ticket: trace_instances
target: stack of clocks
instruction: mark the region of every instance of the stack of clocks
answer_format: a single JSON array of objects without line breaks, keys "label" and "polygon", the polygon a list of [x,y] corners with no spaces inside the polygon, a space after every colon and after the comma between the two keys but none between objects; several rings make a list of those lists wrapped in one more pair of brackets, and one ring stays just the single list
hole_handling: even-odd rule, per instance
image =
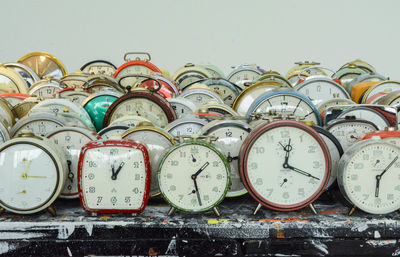
[{"label": "stack of clocks", "polygon": [[400,82],[391,80],[377,73],[371,65],[361,60],[352,61],[334,71],[315,62],[298,62],[285,75],[250,64],[243,64],[237,67],[227,76],[211,63],[186,64],[172,75],[152,63],[150,54],[134,52],[124,55],[125,63],[118,67],[108,61],[96,60],[84,64],[78,72],[68,74],[63,64],[55,57],[47,53],[35,52],[21,57],[17,62],[0,64],[0,170],[4,173],[0,185],[0,205],[3,210],[26,215],[46,210],[55,215],[56,211],[52,206],[56,198],[79,199],[82,206],[88,213],[141,213],[152,198],[162,197],[171,207],[169,215],[176,211],[199,213],[213,211],[219,216],[218,205],[227,197],[239,197],[248,194],[256,200],[254,215],[262,207],[278,211],[293,211],[308,207],[317,214],[313,203],[324,192],[338,188],[348,202],[361,210],[373,214],[387,214],[400,208],[400,134],[397,130],[397,107],[400,103]]}]

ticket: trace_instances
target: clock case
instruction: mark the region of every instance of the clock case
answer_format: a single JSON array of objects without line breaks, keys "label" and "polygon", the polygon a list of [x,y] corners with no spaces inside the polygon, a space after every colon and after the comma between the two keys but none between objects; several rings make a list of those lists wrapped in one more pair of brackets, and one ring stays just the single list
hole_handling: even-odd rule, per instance
[{"label": "clock case", "polygon": [[[108,214],[117,213],[136,214],[140,213],[144,210],[147,205],[150,189],[150,177],[151,177],[148,151],[144,145],[130,140],[117,140],[109,139],[111,140],[97,141],[93,141],[88,143],[82,148],[78,164],[78,185],[79,197],[81,205],[85,211],[95,214],[98,213],[110,213]],[[85,202],[83,190],[82,185],[82,169],[85,155],[88,150],[103,147],[113,147],[111,146],[124,147],[140,150],[142,153],[144,158],[146,177],[145,182],[144,195],[142,203],[140,208],[127,210],[128,209],[93,209],[88,207]]]}]

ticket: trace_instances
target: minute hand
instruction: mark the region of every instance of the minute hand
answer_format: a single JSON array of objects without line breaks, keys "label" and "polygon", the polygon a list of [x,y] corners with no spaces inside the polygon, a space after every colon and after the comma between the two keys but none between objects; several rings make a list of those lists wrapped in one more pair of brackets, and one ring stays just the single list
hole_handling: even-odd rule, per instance
[{"label": "minute hand", "polygon": [[301,170],[292,166],[288,165],[287,164],[287,168],[291,169],[292,170],[308,177],[315,178],[313,179],[319,180],[320,180],[320,179],[312,175],[311,174]]}]

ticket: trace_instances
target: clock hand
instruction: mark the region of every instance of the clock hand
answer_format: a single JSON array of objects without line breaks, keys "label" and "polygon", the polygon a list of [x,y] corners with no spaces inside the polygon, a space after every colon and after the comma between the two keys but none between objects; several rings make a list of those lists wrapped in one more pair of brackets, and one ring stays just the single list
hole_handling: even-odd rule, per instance
[{"label": "clock hand", "polygon": [[71,166],[72,162],[69,160],[67,160],[68,168],[69,171],[68,176],[69,180],[70,178],[71,184],[73,181],[74,175],[71,170]]},{"label": "clock hand", "polygon": [[284,148],[282,149],[286,152],[285,156],[285,160],[283,166],[284,168],[288,168],[289,167],[288,163],[290,151],[292,151],[291,140],[290,138],[288,144],[289,145],[283,146],[284,145],[279,142],[279,144]]},{"label": "clock hand", "polygon": [[193,179],[195,188],[198,201],[200,206],[202,206],[202,204],[198,188],[196,178],[193,178],[193,175],[192,178]]},{"label": "clock hand", "polygon": [[288,180],[285,178],[281,184],[280,187],[282,187]]},{"label": "clock hand", "polygon": [[375,197],[379,197],[379,191],[380,181],[382,177],[390,168],[390,167],[397,161],[398,157],[397,155],[383,171],[382,173],[376,176],[376,184]]},{"label": "clock hand", "polygon": [[311,174],[301,170],[292,166],[288,165],[287,164],[287,168],[288,168],[298,173],[306,176],[309,177],[319,180],[320,180],[320,179],[312,175]]},{"label": "clock hand", "polygon": [[31,160],[28,161],[25,159],[23,159],[24,162],[27,161],[26,167],[25,165],[24,173],[22,174],[22,178],[25,179],[27,178],[27,172],[31,163]]},{"label": "clock hand", "polygon": [[122,168],[125,164],[125,162],[122,162],[119,166],[115,172],[112,177],[112,180],[116,180],[118,175]]},{"label": "clock hand", "polygon": [[26,176],[26,178],[48,178],[45,176]]},{"label": "clock hand", "polygon": [[191,176],[192,179],[196,179],[199,174],[209,165],[209,162],[206,162],[196,173]]},{"label": "clock hand", "polygon": [[192,155],[194,154],[191,154],[192,158],[192,162],[196,162],[196,158]]}]

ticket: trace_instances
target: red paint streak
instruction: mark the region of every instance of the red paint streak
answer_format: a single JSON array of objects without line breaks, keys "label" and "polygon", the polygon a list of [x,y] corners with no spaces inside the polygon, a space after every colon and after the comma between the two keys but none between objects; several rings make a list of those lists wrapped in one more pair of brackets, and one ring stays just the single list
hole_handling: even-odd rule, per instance
[{"label": "red paint streak", "polygon": [[167,224],[169,222],[165,220],[164,219],[163,224]]},{"label": "red paint streak", "polygon": [[357,222],[359,221],[348,220],[344,221],[347,223],[352,223]]},{"label": "red paint streak", "polygon": [[318,213],[323,214],[327,214],[340,213],[344,213],[345,211],[330,210],[328,211],[322,211]]}]

